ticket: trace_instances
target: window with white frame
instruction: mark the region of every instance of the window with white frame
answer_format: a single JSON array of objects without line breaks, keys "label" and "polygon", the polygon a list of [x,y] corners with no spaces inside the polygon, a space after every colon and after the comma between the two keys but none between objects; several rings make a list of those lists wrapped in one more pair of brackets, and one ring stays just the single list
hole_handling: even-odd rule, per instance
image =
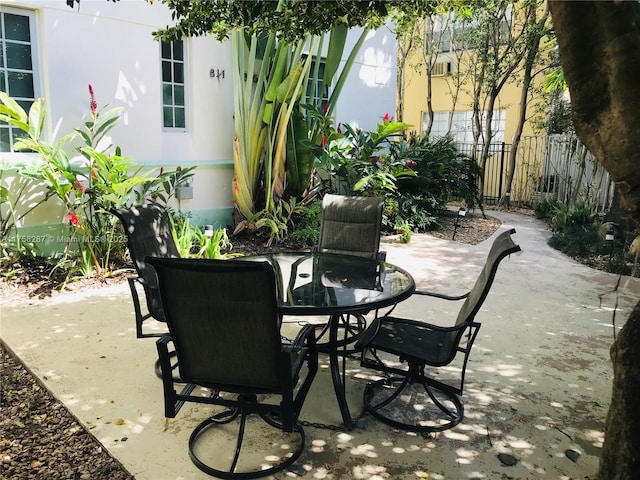
[{"label": "window with white frame", "polygon": [[[446,53],[473,49],[478,34],[479,22],[476,18],[457,17],[452,13],[438,15],[426,21],[426,45],[427,51],[432,51],[432,49],[439,53]],[[499,31],[492,37],[498,39],[499,44],[504,44],[508,42],[512,23],[513,9],[513,5],[509,4],[503,9],[492,12],[496,19],[499,19]]]},{"label": "window with white frame", "polygon": [[[442,137],[448,134],[452,136],[456,144],[462,147],[469,146],[473,143],[473,111],[455,111],[451,119],[451,126],[449,129],[450,116],[450,112],[434,112],[433,122],[430,134],[430,138]],[[506,115],[506,110],[494,110],[492,118],[492,136],[491,143],[500,143],[504,141],[504,134]],[[428,124],[429,117],[427,111],[423,115],[423,120],[422,131],[426,131]],[[484,123],[487,112],[481,112],[481,123]]]},{"label": "window with white frame", "polygon": [[[35,31],[35,16],[33,12],[26,10],[0,7],[0,90],[5,92],[13,99],[27,112],[36,98],[36,84],[35,69],[37,65],[33,35]],[[0,152],[12,152],[15,140],[22,135],[22,131],[4,122],[0,122]]]},{"label": "window with white frame", "polygon": [[[315,105],[322,111],[325,105],[328,104],[329,96],[329,85],[323,85],[323,79],[325,67],[325,60],[321,58],[316,67],[317,59],[312,59],[310,67],[309,76],[306,91],[306,95],[308,103]],[[316,71],[317,67],[317,77],[313,78]]]},{"label": "window with white frame", "polygon": [[163,104],[163,127],[171,129],[186,129],[185,75],[185,67],[184,44],[182,40],[167,42],[161,42],[162,80]]}]

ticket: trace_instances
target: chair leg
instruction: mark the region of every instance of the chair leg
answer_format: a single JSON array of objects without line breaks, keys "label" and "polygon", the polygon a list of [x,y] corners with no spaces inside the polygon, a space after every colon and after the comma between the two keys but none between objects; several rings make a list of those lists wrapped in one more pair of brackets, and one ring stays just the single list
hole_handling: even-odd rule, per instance
[{"label": "chair leg", "polygon": [[[162,378],[162,373],[160,365],[160,360],[156,360],[154,367],[155,373],[158,378]],[[172,370],[176,373],[173,375],[174,381],[179,381],[180,379],[178,373],[176,372],[175,371],[178,365],[177,362],[173,362],[171,366]],[[169,352],[170,359],[175,359],[177,355],[175,351],[170,351],[172,352]]]},{"label": "chair leg", "polygon": [[[262,464],[255,469],[247,471],[237,471],[242,449],[247,419],[252,413],[259,413],[261,418],[269,425],[277,428],[281,427],[274,418],[264,415],[260,410],[255,408],[255,397],[249,396],[241,400],[241,407],[219,413],[209,418],[198,425],[191,434],[189,441],[189,454],[192,461],[201,471],[216,477],[226,479],[251,479],[267,476],[283,470],[295,462],[301,454],[305,445],[305,435],[302,426],[297,422],[293,430],[299,435],[299,444],[295,450],[278,463],[268,468],[263,468]],[[229,467],[225,470],[217,468],[206,463],[196,454],[196,446],[202,434],[210,428],[229,423],[239,418],[238,434],[236,438],[235,449]]]},{"label": "chair leg", "polygon": [[[464,415],[464,405],[460,396],[430,383],[427,379],[413,379],[409,377],[392,377],[369,383],[365,388],[364,395],[364,408],[376,418],[387,424],[399,429],[417,432],[440,432],[451,428],[460,423]],[[413,388],[413,392],[408,391]]]}]

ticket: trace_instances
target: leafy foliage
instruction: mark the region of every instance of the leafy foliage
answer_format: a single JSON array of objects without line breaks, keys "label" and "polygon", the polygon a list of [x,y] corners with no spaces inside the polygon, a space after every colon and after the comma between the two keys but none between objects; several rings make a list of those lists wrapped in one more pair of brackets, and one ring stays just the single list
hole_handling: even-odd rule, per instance
[{"label": "leafy foliage", "polygon": [[562,203],[557,198],[553,196],[549,196],[536,201],[533,205],[534,215],[535,213],[536,218],[551,221],[555,213],[560,207]]},{"label": "leafy foliage", "polygon": [[157,37],[173,40],[185,36],[196,36],[212,34],[219,39],[227,38],[231,30],[241,28],[252,35],[268,32],[277,32],[280,37],[293,41],[303,38],[308,34],[319,35],[329,30],[338,21],[344,23],[349,27],[377,28],[382,25],[388,16],[391,9],[397,7],[418,12],[429,13],[437,2],[426,0],[403,0],[369,1],[347,0],[337,1],[267,0],[243,1],[211,0],[195,2],[188,0],[162,0],[172,11],[177,24],[155,33]]},{"label": "leafy foliage", "polygon": [[[162,199],[166,203],[175,193],[175,189],[190,177],[193,167],[160,174],[155,178],[135,167],[129,158],[123,156],[120,148],[104,142],[106,136],[117,123],[122,109],[98,110],[91,85],[89,86],[91,116],[83,125],[53,143],[47,142],[43,137],[46,112],[44,99],[35,100],[27,114],[17,102],[0,91],[0,119],[22,130],[23,135],[16,140],[14,145],[15,151],[36,152],[37,158],[31,163],[17,167],[17,177],[45,187],[44,200],[55,196],[66,209],[65,219],[69,226],[65,253],[57,262],[56,268],[69,270],[69,277],[78,269],[83,276],[88,276],[95,272],[102,276],[109,274],[112,260],[123,256],[125,245],[116,234],[118,227],[117,219],[110,213],[111,209],[130,205],[136,198],[139,204],[154,197]],[[0,191],[0,203],[7,205],[16,224],[16,207],[21,198],[11,199],[4,186]],[[81,155],[69,158],[68,151],[73,151],[73,142],[78,140],[82,143],[74,150]],[[34,206],[26,206],[20,218],[33,211]],[[16,248],[25,250],[16,234]],[[9,223],[4,224],[6,237]]]},{"label": "leafy foliage", "polygon": [[575,226],[582,227],[589,227],[594,225],[596,218],[594,211],[593,206],[583,201],[578,201],[568,205],[560,204],[556,207],[551,218],[551,225],[554,231],[560,233],[564,232],[567,228]]},{"label": "leafy foliage", "polygon": [[322,200],[316,200],[307,207],[302,209],[298,214],[293,217],[295,227],[290,233],[291,238],[303,242],[308,245],[314,245],[318,243],[320,222],[321,221],[322,205]]},{"label": "leafy foliage", "polygon": [[426,136],[391,144],[391,155],[414,170],[415,175],[399,178],[398,186],[397,210],[394,223],[406,221],[410,223],[416,231],[425,231],[431,229],[450,201],[455,198],[460,198],[471,208],[480,204],[477,188],[477,180],[480,174],[479,166],[471,159],[459,153],[451,137],[447,137],[431,140]]}]

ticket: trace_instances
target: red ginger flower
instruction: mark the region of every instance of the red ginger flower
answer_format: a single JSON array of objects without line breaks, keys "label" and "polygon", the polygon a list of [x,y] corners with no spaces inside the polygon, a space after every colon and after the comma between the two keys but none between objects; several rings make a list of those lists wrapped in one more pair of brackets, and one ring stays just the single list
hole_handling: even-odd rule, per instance
[{"label": "red ginger flower", "polygon": [[78,227],[80,226],[80,222],[78,218],[73,212],[69,212],[68,214],[67,212],[67,220],[71,226],[72,225]]},{"label": "red ginger flower", "polygon": [[94,94],[93,88],[91,84],[89,84],[88,89],[89,89],[90,99],[90,106],[91,112],[94,118],[97,116],[97,105]]},{"label": "red ginger flower", "polygon": [[385,114],[383,118],[383,122],[386,123],[390,122],[390,117],[388,112],[386,113]]},{"label": "red ginger flower", "polygon": [[80,182],[77,178],[74,183],[74,187],[76,190],[80,190],[82,193],[84,195],[86,191],[86,186],[80,183]]}]

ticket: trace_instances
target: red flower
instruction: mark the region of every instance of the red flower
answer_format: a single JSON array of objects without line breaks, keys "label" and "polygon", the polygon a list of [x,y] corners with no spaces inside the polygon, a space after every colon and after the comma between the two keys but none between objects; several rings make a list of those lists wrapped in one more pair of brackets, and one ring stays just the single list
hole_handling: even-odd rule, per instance
[{"label": "red flower", "polygon": [[328,112],[329,106],[329,104],[328,103],[324,103],[323,108],[323,116],[326,116]]},{"label": "red flower", "polygon": [[72,212],[69,212],[67,215],[67,220],[71,226],[72,225],[78,227],[80,226],[80,222],[76,215]]},{"label": "red flower", "polygon": [[95,98],[93,89],[91,84],[89,84],[88,89],[89,89],[90,99],[90,106],[91,112],[94,117],[94,119],[97,115],[97,104]]},{"label": "red flower", "polygon": [[161,167],[160,168],[159,174],[162,175],[164,171],[164,169],[165,168]]},{"label": "red flower", "polygon": [[336,130],[337,132],[337,133],[341,134],[341,123],[339,123]]},{"label": "red flower", "polygon": [[91,172],[91,177],[96,180],[98,179],[98,174],[94,171]]},{"label": "red flower", "polygon": [[411,160],[410,159],[407,163],[407,167],[411,169],[412,170],[414,170],[416,166],[417,165],[415,161]]},{"label": "red flower", "polygon": [[383,118],[383,122],[386,123],[390,122],[390,117],[388,112],[386,113],[385,114]]},{"label": "red flower", "polygon": [[326,135],[323,134],[322,136],[321,143],[322,148],[326,148],[328,140]]},{"label": "red flower", "polygon": [[84,195],[86,190],[86,186],[80,183],[80,182],[77,178],[74,183],[74,188],[77,190],[81,190],[82,194]]},{"label": "red flower", "polygon": [[379,163],[380,159],[380,157],[378,156],[374,156],[370,157],[371,164],[372,163]]}]

